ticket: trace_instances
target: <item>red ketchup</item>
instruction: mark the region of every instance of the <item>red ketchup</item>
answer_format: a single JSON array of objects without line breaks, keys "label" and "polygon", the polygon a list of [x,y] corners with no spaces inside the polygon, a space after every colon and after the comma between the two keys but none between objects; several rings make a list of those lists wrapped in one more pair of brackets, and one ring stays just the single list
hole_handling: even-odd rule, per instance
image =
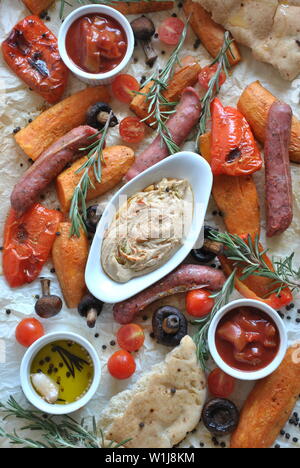
[{"label": "red ketchup", "polygon": [[71,26],[66,37],[66,47],[68,55],[77,66],[86,72],[96,74],[109,72],[118,66],[122,61],[126,54],[128,45],[126,33],[121,25],[114,19],[105,15],[90,14],[77,19]]},{"label": "red ketchup", "polygon": [[273,320],[266,314],[258,309],[250,307],[240,307],[229,312],[220,322],[217,328],[216,335],[216,347],[219,354],[227,365],[233,368],[245,371],[256,371],[267,367],[274,359],[279,351],[280,341],[280,337],[278,329]]}]

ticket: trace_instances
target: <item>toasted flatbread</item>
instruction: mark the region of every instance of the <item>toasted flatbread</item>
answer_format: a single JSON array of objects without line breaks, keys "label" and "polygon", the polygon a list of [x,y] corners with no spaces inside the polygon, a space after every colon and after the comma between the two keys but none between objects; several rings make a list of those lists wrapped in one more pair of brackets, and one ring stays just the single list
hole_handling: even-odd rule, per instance
[{"label": "toasted flatbread", "polygon": [[127,439],[131,439],[125,446],[129,448],[171,448],[185,438],[187,434],[195,428],[199,422],[206,397],[206,381],[205,376],[198,364],[195,351],[196,347],[191,337],[185,336],[179,346],[170,352],[163,363],[156,365],[135,384],[132,389],[124,391],[112,398],[108,407],[101,415],[99,425],[104,431],[107,440],[119,443]]},{"label": "toasted flatbread", "polygon": [[300,14],[300,0],[291,0],[282,2],[278,0],[245,0],[242,2],[239,0],[195,0],[211,13],[214,20],[229,30],[237,41],[251,48],[256,59],[264,62],[269,63],[279,70],[282,77],[287,80],[293,80],[300,72],[300,26],[299,22]]}]

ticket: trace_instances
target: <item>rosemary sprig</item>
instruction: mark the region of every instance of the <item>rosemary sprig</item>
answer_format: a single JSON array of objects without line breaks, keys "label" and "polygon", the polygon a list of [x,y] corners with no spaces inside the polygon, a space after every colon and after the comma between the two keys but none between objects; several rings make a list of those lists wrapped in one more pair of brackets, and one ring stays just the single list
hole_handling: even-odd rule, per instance
[{"label": "rosemary sprig", "polygon": [[155,120],[149,126],[153,126],[157,125],[157,134],[161,136],[162,144],[165,143],[170,154],[176,153],[181,150],[173,140],[172,136],[167,126],[167,121],[171,115],[175,112],[174,108],[177,104],[177,102],[170,102],[164,97],[163,92],[167,89],[169,82],[173,75],[176,64],[180,64],[179,54],[184,44],[188,27],[188,22],[187,22],[184,29],[179,43],[170,56],[164,69],[160,71],[155,71],[144,84],[146,87],[149,83],[153,83],[147,93],[138,92],[145,97],[149,105],[147,115],[142,121],[143,122],[151,119]]},{"label": "rosemary sprig", "polygon": [[209,357],[208,340],[208,331],[214,317],[219,310],[229,302],[231,294],[233,293],[234,288],[234,284],[236,271],[234,270],[228,278],[223,286],[222,290],[215,294],[210,296],[215,299],[215,303],[210,315],[198,320],[192,322],[193,325],[199,325],[199,328],[193,339],[196,345],[196,352],[198,360],[203,370],[207,370],[207,361]]},{"label": "rosemary sprig", "polygon": [[261,249],[258,235],[253,241],[250,234],[246,241],[237,235],[227,233],[211,232],[210,236],[212,240],[223,244],[224,248],[224,255],[230,260],[234,262],[234,266],[241,269],[241,274],[240,279],[243,281],[252,275],[264,277],[273,280],[274,290],[269,293],[275,293],[279,295],[284,288],[288,287],[294,291],[300,291],[300,268],[294,267],[294,253],[283,259],[273,260],[274,272],[266,262],[264,258],[270,249]]},{"label": "rosemary sprig", "polygon": [[[128,0],[76,0],[77,4],[81,5],[90,4],[99,4],[110,5],[120,3],[128,3]],[[60,17],[62,20],[64,14],[65,6],[67,5],[72,7],[74,5],[73,4],[66,0],[60,0],[61,5],[60,6]],[[130,0],[131,3],[138,3],[142,0]],[[165,0],[151,0],[153,1],[158,2],[165,1]],[[152,1],[150,0],[144,0],[144,1],[148,2]]]},{"label": "rosemary sprig", "polygon": [[226,31],[224,35],[224,40],[223,45],[218,55],[212,63],[211,66],[218,64],[217,70],[210,80],[208,89],[205,95],[202,99],[202,110],[200,118],[199,126],[199,130],[198,137],[207,132],[207,122],[211,115],[210,107],[213,100],[216,97],[220,90],[220,77],[222,72],[224,72],[228,78],[228,72],[231,67],[228,58],[227,53],[229,50],[231,54],[234,58],[234,56],[231,50],[231,45],[233,42],[228,31]]},{"label": "rosemary sprig", "polygon": [[89,363],[85,360],[78,356],[70,352],[62,347],[58,345],[56,345],[52,347],[52,351],[58,353],[68,369],[73,378],[75,378],[75,369],[76,369],[80,372],[84,369],[83,365],[89,365]]},{"label": "rosemary sprig", "polygon": [[87,147],[79,149],[81,150],[79,151],[88,152],[86,161],[76,172],[76,174],[83,172],[82,176],[76,187],[72,198],[69,216],[72,224],[71,227],[70,236],[75,236],[80,237],[80,227],[86,232],[86,227],[84,221],[86,217],[87,213],[86,201],[88,189],[94,187],[93,183],[90,176],[90,169],[93,168],[94,174],[97,182],[101,183],[102,171],[102,163],[105,163],[103,152],[105,141],[109,128],[112,112],[109,117],[103,130],[92,136],[91,138],[99,137],[101,134],[101,137]]},{"label": "rosemary sprig", "polygon": [[[68,416],[63,416],[58,418],[50,415],[46,417],[40,411],[22,408],[11,395],[6,405],[0,403],[0,411],[4,414],[3,421],[8,418],[13,417],[26,421],[26,425],[19,430],[40,431],[41,442],[20,435],[15,431],[11,434],[7,433],[4,429],[0,427],[0,437],[5,437],[9,439],[11,444],[29,448],[105,448],[104,434],[102,430],[97,430],[95,418],[93,418],[92,427],[92,431],[87,427],[83,418],[80,423]],[[126,440],[121,443],[112,442],[108,447],[117,448],[126,444],[130,440]]]}]

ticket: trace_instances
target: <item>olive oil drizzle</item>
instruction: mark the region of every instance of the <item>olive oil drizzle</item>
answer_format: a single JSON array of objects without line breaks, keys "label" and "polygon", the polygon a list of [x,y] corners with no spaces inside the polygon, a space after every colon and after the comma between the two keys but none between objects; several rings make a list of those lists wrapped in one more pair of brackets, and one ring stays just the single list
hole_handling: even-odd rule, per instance
[{"label": "olive oil drizzle", "polygon": [[64,362],[73,378],[75,378],[75,369],[77,369],[80,373],[83,369],[83,365],[89,365],[89,363],[85,360],[78,356],[70,352],[64,348],[58,345],[54,345],[52,348],[53,353],[54,352],[58,352],[61,358]]}]

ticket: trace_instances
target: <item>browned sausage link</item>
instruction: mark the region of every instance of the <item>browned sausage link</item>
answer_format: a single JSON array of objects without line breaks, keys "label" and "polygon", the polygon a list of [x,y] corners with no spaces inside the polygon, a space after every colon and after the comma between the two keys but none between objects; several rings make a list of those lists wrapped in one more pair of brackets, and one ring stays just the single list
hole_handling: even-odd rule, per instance
[{"label": "browned sausage link", "polygon": [[74,129],[61,138],[48,148],[26,172],[18,182],[14,188],[11,197],[11,206],[20,216],[28,210],[35,202],[39,196],[52,181],[61,173],[68,163],[70,163],[82,154],[79,153],[79,149],[90,145],[94,140],[90,138],[97,133],[97,130],[88,126],[81,126]]},{"label": "browned sausage link", "polygon": [[291,224],[293,216],[292,183],[289,156],[289,148],[291,135],[292,117],[292,110],[287,104],[279,102],[275,102],[271,107],[269,112],[266,131],[265,152],[266,180],[266,200],[267,222],[267,236],[271,237],[277,234],[283,233]]},{"label": "browned sausage link", "polygon": [[126,301],[119,303],[114,306],[114,317],[117,322],[121,324],[126,324],[131,322],[137,314],[145,309],[149,305],[158,300],[178,293],[182,293],[203,287],[213,291],[221,289],[225,281],[224,274],[220,271],[208,266],[192,265],[182,265],[176,270],[157,283],[130,299]]}]

